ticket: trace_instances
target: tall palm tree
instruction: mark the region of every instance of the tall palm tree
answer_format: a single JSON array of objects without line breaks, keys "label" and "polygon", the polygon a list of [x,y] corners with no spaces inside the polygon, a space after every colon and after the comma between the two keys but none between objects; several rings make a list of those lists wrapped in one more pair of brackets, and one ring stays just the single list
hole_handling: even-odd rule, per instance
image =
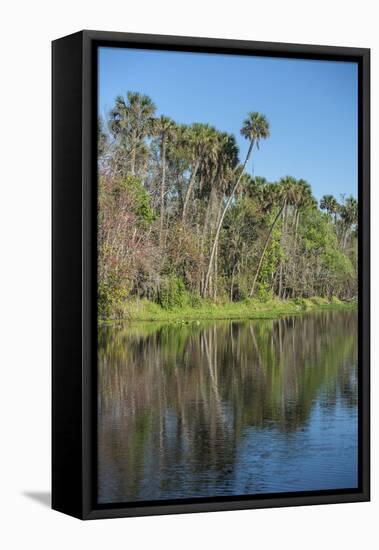
[{"label": "tall palm tree", "polygon": [[292,227],[293,234],[292,239],[292,253],[293,257],[292,266],[292,297],[295,296],[297,266],[298,232],[298,228],[301,214],[303,210],[317,207],[317,201],[313,198],[311,187],[309,183],[303,179],[299,179],[296,183],[294,194],[294,199],[293,203],[294,209]]},{"label": "tall palm tree", "polygon": [[274,229],[278,221],[285,211],[287,205],[294,202],[296,190],[296,180],[290,176],[286,176],[280,180],[279,184],[271,184],[267,191],[267,198],[272,201],[272,206],[278,205],[278,210],[270,227],[267,235],[264,244],[257,267],[249,295],[251,297],[254,295],[256,284],[267,249]]},{"label": "tall palm tree", "polygon": [[[218,200],[219,202],[218,209],[220,216],[225,193],[234,175],[234,171],[238,163],[238,149],[234,135],[223,132],[216,132],[209,151],[202,164],[202,169],[201,178],[205,180],[205,185],[202,186],[202,196],[208,196],[208,203],[206,217],[209,223],[210,211],[214,209]],[[219,216],[217,216],[216,230]]]},{"label": "tall palm tree", "polygon": [[161,173],[160,203],[160,220],[159,243],[162,244],[162,238],[165,214],[165,204],[166,182],[166,152],[167,142],[175,137],[177,128],[175,122],[168,117],[162,115],[160,117],[153,120],[151,131],[152,135],[158,137],[160,141],[160,151]]},{"label": "tall palm tree", "polygon": [[257,176],[253,177],[248,174],[245,174],[241,182],[241,191],[243,195],[251,198],[256,199],[260,202],[262,201],[264,191],[268,183],[265,177]]},{"label": "tall palm tree", "polygon": [[[238,149],[234,136],[225,132],[216,131],[210,148],[202,163],[200,171],[199,187],[200,195],[203,200],[207,205],[203,219],[203,225],[201,235],[201,265],[204,266],[204,261],[207,238],[213,239],[213,235],[216,230],[221,213],[225,194],[232,178],[230,176],[238,162]],[[215,255],[214,268],[215,276],[213,288],[215,294],[217,291],[217,252]],[[200,280],[200,291],[202,294],[205,278],[205,272],[203,268]]]},{"label": "tall palm tree", "polygon": [[201,164],[207,156],[215,156],[217,149],[217,133],[215,129],[208,124],[194,123],[189,127],[183,136],[187,152],[191,166],[191,174],[184,200],[182,214],[182,220],[185,221],[187,214],[190,198],[191,198],[195,187],[196,179]]},{"label": "tall palm tree", "polygon": [[[286,176],[280,180],[281,186],[281,193],[283,197],[284,201],[283,218],[283,222],[281,236],[281,246],[282,250],[284,249],[286,236],[288,231],[288,216],[289,206],[296,204],[298,193],[298,188],[296,179],[290,176]],[[284,261],[281,255],[279,266],[279,282],[278,295],[280,299],[282,296],[283,285],[284,265]]]},{"label": "tall palm tree", "polygon": [[298,228],[301,210],[308,207],[317,205],[317,203],[313,197],[311,187],[309,183],[302,179],[297,180],[294,192],[294,201],[293,201],[295,209],[294,218],[294,249],[296,247]]},{"label": "tall palm tree", "polygon": [[[238,149],[234,136],[221,131],[218,135],[217,149],[217,153],[213,163],[215,166],[215,176],[212,181],[212,190],[218,200],[218,206],[216,211],[215,224],[214,229],[211,228],[211,239],[213,236],[213,231],[216,236],[217,229],[223,209],[225,199],[225,195],[229,194],[232,188],[235,174],[235,170],[238,164]],[[216,299],[217,291],[218,254],[218,246],[220,231],[216,237],[215,252],[214,256],[213,267],[211,265],[211,274],[214,273],[212,288],[213,294],[213,298]]]},{"label": "tall palm tree", "polygon": [[130,172],[135,175],[137,156],[138,152],[143,150],[143,145],[144,139],[150,132],[152,119],[156,109],[155,105],[149,96],[135,92],[128,91],[126,98],[122,96],[117,96],[115,100],[115,104],[110,114],[110,130],[118,145],[121,149],[123,153],[123,162],[130,165]]},{"label": "tall palm tree", "polygon": [[341,218],[343,222],[344,229],[343,244],[343,250],[346,250],[347,238],[352,227],[358,223],[358,205],[357,201],[354,197],[350,196],[345,201],[340,210]]},{"label": "tall palm tree", "polygon": [[234,186],[225,205],[219,220],[214,239],[209,260],[208,265],[203,292],[204,296],[207,294],[211,271],[221,229],[226,213],[232,202],[241,180],[255,144],[259,151],[259,144],[261,139],[267,139],[270,135],[269,123],[265,116],[257,112],[250,112],[245,120],[241,129],[241,135],[249,141],[249,147],[244,162],[239,169],[239,173]]},{"label": "tall palm tree", "polygon": [[326,210],[328,214],[329,214],[334,217],[334,220],[336,223],[337,215],[340,211],[341,207],[338,202],[333,195],[325,195],[321,198],[320,203],[320,209],[322,210]]}]

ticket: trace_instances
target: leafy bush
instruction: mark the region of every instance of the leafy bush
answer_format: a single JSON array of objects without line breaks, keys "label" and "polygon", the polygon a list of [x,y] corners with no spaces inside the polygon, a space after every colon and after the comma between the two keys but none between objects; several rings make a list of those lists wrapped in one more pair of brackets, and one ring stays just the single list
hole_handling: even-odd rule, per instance
[{"label": "leafy bush", "polygon": [[303,298],[294,298],[292,301],[295,305],[300,306],[304,311],[307,307],[307,303],[305,299]]},{"label": "leafy bush", "polygon": [[124,317],[126,300],[130,289],[120,283],[115,277],[111,277],[107,283],[108,284],[99,283],[98,288],[98,316],[103,319],[106,318],[120,318]]},{"label": "leafy bush", "polygon": [[272,299],[273,298],[273,294],[271,290],[271,285],[268,284],[264,282],[258,282],[256,286],[255,292],[255,296],[259,301],[264,303]]},{"label": "leafy bush", "polygon": [[179,308],[183,307],[188,304],[188,296],[183,280],[175,275],[171,274],[163,278],[160,286],[159,297],[159,302],[163,309],[168,309]]},{"label": "leafy bush", "polygon": [[129,175],[120,182],[114,189],[114,196],[117,198],[121,193],[126,192],[131,202],[132,209],[142,225],[149,226],[155,220],[155,215],[150,203],[150,196],[143,185],[140,178],[130,175]]},{"label": "leafy bush", "polygon": [[203,301],[200,295],[196,293],[192,293],[188,295],[188,297],[189,305],[194,308],[199,308],[202,306],[203,302]]}]

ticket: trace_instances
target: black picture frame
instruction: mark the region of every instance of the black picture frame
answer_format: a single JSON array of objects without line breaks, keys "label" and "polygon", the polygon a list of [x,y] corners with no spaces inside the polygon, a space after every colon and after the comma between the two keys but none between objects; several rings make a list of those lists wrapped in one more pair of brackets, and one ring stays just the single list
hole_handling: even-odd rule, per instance
[{"label": "black picture frame", "polygon": [[[89,519],[290,506],[366,501],[370,500],[370,49],[308,45],[92,31],[85,30],[52,42],[52,116],[53,198],[52,307],[52,508],[81,519]],[[161,501],[128,505],[96,505],[96,361],[97,357],[96,272],[96,193],[97,49],[100,45],[151,49],[325,60],[354,61],[358,63],[359,87],[358,159],[359,183],[359,298],[358,315],[359,337],[359,487],[355,490],[317,491],[293,493],[172,501]]]}]

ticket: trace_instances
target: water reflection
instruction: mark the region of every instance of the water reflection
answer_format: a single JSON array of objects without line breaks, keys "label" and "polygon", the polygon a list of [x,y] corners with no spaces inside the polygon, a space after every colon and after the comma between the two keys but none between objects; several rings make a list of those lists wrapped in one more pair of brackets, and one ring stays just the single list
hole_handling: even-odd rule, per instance
[{"label": "water reflection", "polygon": [[270,321],[228,321],[180,324],[159,324],[153,323],[113,326],[99,328],[98,473],[99,503],[264,493],[287,491],[348,488],[357,486],[357,317],[355,312],[324,312]]}]

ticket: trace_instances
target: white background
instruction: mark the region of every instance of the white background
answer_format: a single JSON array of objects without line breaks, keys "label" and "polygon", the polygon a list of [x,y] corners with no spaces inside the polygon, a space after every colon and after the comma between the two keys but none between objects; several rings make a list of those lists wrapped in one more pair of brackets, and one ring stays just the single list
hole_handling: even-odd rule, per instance
[{"label": "white background", "polygon": [[[378,163],[374,153],[379,149],[377,107],[379,69],[378,21],[374,1],[322,0],[311,2],[304,0],[228,0],[152,0],[134,1],[103,0],[19,1],[2,3],[0,41],[0,135],[1,177],[0,196],[0,323],[1,327],[0,436],[1,447],[0,486],[0,543],[3,549],[24,548],[40,549],[99,548],[185,549],[190,548],[237,548],[241,547],[302,549],[378,547],[378,438],[373,434],[373,502],[365,503],[312,507],[83,522],[52,511],[40,501],[46,501],[50,482],[50,48],[51,40],[84,28],[93,29],[336,45],[372,47],[372,138],[373,236],[374,249],[378,236]],[[377,285],[373,285],[373,431],[377,425],[379,399],[376,373]],[[374,250],[372,280],[378,277],[378,260]]]}]

